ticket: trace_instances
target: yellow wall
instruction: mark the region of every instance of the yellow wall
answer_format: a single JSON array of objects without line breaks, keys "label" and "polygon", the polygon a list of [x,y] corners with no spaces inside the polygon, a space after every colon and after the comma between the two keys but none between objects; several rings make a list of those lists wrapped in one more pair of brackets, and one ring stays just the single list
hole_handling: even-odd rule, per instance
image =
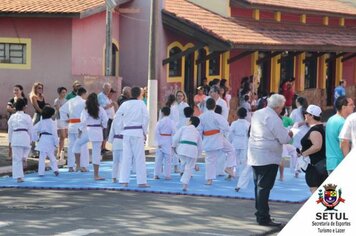
[{"label": "yellow wall", "polygon": [[32,43],[30,38],[1,38],[0,36],[0,43],[7,43],[22,44],[26,44],[26,63],[24,64],[18,64],[4,63],[0,63],[0,68],[5,69],[31,69],[31,58],[32,52],[31,43]]},{"label": "yellow wall", "polygon": [[280,81],[280,73],[281,67],[279,62],[278,64],[278,60],[281,59],[281,55],[280,55],[273,57],[271,60],[271,73],[270,90],[272,92],[278,92]]},{"label": "yellow wall", "polygon": [[296,79],[296,90],[299,91],[304,91],[305,73],[305,64],[303,62],[305,59],[306,54],[304,53],[301,54],[297,56],[298,73],[297,73],[298,75]]},{"label": "yellow wall", "polygon": [[343,74],[343,67],[342,58],[344,57],[340,57],[336,59],[336,71],[335,86],[338,86],[340,81],[344,79],[342,78]]},{"label": "yellow wall", "polygon": [[319,59],[319,63],[318,70],[320,69],[319,73],[318,74],[318,82],[317,84],[318,88],[325,89],[326,89],[326,76],[327,68],[326,63],[327,55],[322,55]]}]

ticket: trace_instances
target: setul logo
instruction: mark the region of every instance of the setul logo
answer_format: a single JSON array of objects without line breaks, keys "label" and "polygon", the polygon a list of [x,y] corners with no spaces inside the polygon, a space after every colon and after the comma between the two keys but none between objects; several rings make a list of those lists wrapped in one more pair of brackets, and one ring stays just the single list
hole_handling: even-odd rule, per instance
[{"label": "setul logo", "polygon": [[326,191],[319,189],[319,199],[317,200],[317,204],[321,203],[326,207],[325,211],[332,210],[336,211],[338,210],[334,209],[340,202],[345,202],[345,198],[344,200],[341,196],[342,193],[340,187],[338,191],[336,190],[337,186],[337,185],[332,184],[328,184],[323,186],[325,190]]}]

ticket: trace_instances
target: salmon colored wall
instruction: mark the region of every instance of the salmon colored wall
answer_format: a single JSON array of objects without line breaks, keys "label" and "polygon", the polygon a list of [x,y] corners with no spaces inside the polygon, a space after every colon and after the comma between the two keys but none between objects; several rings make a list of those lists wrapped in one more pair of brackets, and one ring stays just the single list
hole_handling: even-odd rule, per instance
[{"label": "salmon colored wall", "polygon": [[307,15],[307,24],[313,24],[322,25],[323,23],[323,16],[317,16]]},{"label": "salmon colored wall", "polygon": [[356,27],[356,20],[354,19],[345,19],[345,26],[349,26]]},{"label": "salmon colored wall", "polygon": [[[171,94],[180,89],[182,89],[182,84],[179,82],[172,82],[172,83],[167,81],[167,76],[168,64],[162,66],[161,71],[161,78],[158,82],[159,90],[159,94],[158,96],[159,100],[159,104],[162,104],[166,99],[169,94]],[[166,29],[163,33],[163,40],[161,50],[161,56],[162,60],[166,58],[167,58],[167,48],[170,44],[174,42],[178,42],[184,47],[189,43],[195,45],[197,42],[193,40],[189,40],[189,38],[183,36],[183,35],[175,33],[173,31]],[[184,73],[182,76],[184,77]]]},{"label": "salmon colored wall", "polygon": [[356,65],[356,58],[352,58],[354,59],[350,59],[344,62],[343,63],[343,80],[346,80],[347,82],[347,86],[355,85],[356,79],[356,69],[355,71]]},{"label": "salmon colored wall", "polygon": [[[82,19],[73,19],[72,32],[72,43],[73,47],[72,56],[72,73],[75,75],[87,74],[94,75],[104,75],[104,63],[105,65],[104,57],[105,39],[106,30],[105,25],[106,19],[105,12]],[[113,31],[112,32],[113,41],[119,42],[119,17],[118,13],[113,13],[112,27]]]},{"label": "salmon colored wall", "polygon": [[[246,76],[250,76],[251,74],[251,56],[247,56],[243,58],[230,64],[230,80],[231,88],[232,86],[231,92],[233,96],[237,96],[237,92],[240,87],[241,79]],[[231,51],[230,58],[231,58],[241,53],[243,51],[239,51],[235,50],[236,51]]]},{"label": "salmon colored wall", "polygon": [[299,14],[287,13],[289,14],[282,12],[281,13],[281,21],[294,22],[299,23],[300,21],[300,16]]},{"label": "salmon colored wall", "polygon": [[[136,1],[131,1],[121,6],[124,9],[136,9],[137,13],[128,14],[124,13],[120,15],[120,61],[119,65],[120,71],[120,75],[123,79],[123,86],[147,86],[148,72],[148,59],[149,37],[149,29],[150,1],[144,0],[134,0]],[[162,25],[160,21],[158,24],[158,31],[161,31]],[[159,33],[156,40],[160,41],[161,33]],[[159,69],[155,68],[158,72],[159,75]],[[159,21],[162,19],[159,16]]]},{"label": "salmon colored wall", "polygon": [[231,10],[231,16],[234,17],[248,17],[252,18],[252,16],[253,10],[251,9],[247,9],[236,7],[232,7]]},{"label": "salmon colored wall", "polygon": [[339,18],[331,17],[329,17],[329,26],[338,26],[339,24]]},{"label": "salmon colored wall", "polygon": [[266,11],[260,11],[260,20],[274,20],[274,12]]},{"label": "salmon colored wall", "polygon": [[[71,67],[72,59],[72,40],[71,36],[72,30],[72,19],[44,18],[0,18],[0,19],[0,37],[15,38],[30,38],[32,43],[31,68],[23,70],[15,69],[0,69],[0,87],[3,92],[0,95],[0,110],[0,115],[6,115],[6,103],[13,95],[12,93],[13,85],[20,84],[24,87],[24,93],[28,96],[34,82],[38,81],[44,83],[44,94],[46,102],[52,104],[57,95],[56,90],[58,86],[63,86],[71,89],[72,81],[72,71]],[[31,104],[26,111],[32,114],[33,110]]]}]

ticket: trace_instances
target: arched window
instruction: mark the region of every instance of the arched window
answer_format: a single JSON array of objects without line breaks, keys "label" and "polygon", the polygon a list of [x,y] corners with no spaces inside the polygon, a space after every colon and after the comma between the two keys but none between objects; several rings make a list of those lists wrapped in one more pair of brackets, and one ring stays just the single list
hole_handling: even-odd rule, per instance
[{"label": "arched window", "polygon": [[119,72],[118,74],[119,62],[119,51],[117,46],[113,43],[112,46],[112,71],[111,75],[114,76],[118,76]]},{"label": "arched window", "polygon": [[[169,77],[178,77],[182,76],[182,58],[180,58],[176,60],[169,63]],[[170,49],[169,53],[169,57],[170,57],[183,51],[178,47],[174,47]]]},{"label": "arched window", "polygon": [[220,75],[220,54],[216,53],[215,53],[211,59],[209,61],[209,76],[218,75]]}]

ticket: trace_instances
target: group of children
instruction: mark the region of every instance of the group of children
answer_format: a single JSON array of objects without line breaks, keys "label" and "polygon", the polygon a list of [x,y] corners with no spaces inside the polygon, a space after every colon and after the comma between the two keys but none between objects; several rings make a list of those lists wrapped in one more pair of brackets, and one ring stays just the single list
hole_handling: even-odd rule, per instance
[{"label": "group of children", "polygon": [[[197,158],[201,157],[204,149],[206,155],[205,159],[206,167],[205,179],[207,185],[211,185],[221,169],[231,178],[240,174],[239,182],[235,190],[246,187],[251,177],[251,172],[246,165],[249,122],[245,120],[247,113],[246,108],[239,108],[238,113],[238,120],[234,121],[230,128],[226,119],[221,115],[215,112],[217,102],[212,98],[208,98],[205,105],[207,110],[198,117],[193,116],[194,110],[189,106],[184,108],[184,113],[186,120],[182,122],[182,126],[177,130],[177,125],[170,117],[171,110],[168,106],[161,109],[162,117],[156,125],[155,139],[157,144],[154,173],[154,179],[159,179],[162,175],[167,180],[171,180],[171,172],[173,155],[177,156],[180,162],[178,171],[181,172],[181,180],[183,191],[187,190],[190,179],[194,170],[198,171],[200,167],[196,164]],[[137,185],[148,188],[144,155],[144,142],[148,121],[148,115],[147,110],[140,100],[133,99],[124,103],[117,112],[113,121],[109,135],[108,140],[112,145],[113,158],[112,177],[113,182],[119,182],[127,187],[131,170],[137,171]],[[85,88],[79,88],[76,97],[67,101],[60,109],[60,117],[68,123],[68,164],[69,172],[79,171],[87,173],[89,163],[87,142],[92,141],[92,161],[94,168],[94,180],[102,180],[98,173],[101,158],[100,151],[100,144],[103,139],[101,130],[106,127],[107,119],[106,115],[102,108],[97,110],[97,117],[93,117],[90,107],[97,106],[97,96],[93,92],[86,100],[86,92]],[[47,106],[43,109],[41,120],[33,127],[31,117],[24,113],[25,103],[20,98],[15,105],[17,112],[11,116],[8,122],[9,130],[9,138],[13,152],[13,177],[19,182],[24,182],[23,164],[30,151],[31,143],[37,141],[36,150],[40,152],[38,171],[39,176],[43,176],[45,172],[45,160],[47,156],[50,160],[51,168],[55,175],[59,175],[57,161],[54,154],[58,145],[57,127],[52,117],[56,111],[51,107]],[[219,165],[222,159],[223,165]]]},{"label": "group of children", "polygon": [[[171,170],[172,156],[177,154],[180,161],[181,180],[183,191],[186,191],[194,168],[197,172],[199,168],[196,164],[197,158],[201,157],[203,149],[206,155],[205,160],[205,177],[207,185],[212,185],[213,181],[220,172],[220,168],[228,175],[227,178],[230,179],[237,175],[240,175],[239,181],[235,191],[239,191],[242,188],[246,188],[252,175],[251,169],[247,167],[247,154],[248,134],[250,123],[246,120],[247,112],[246,108],[240,108],[237,113],[238,119],[232,123],[230,128],[226,119],[216,111],[216,101],[212,98],[208,98],[205,105],[207,110],[198,117],[192,116],[194,111],[191,107],[184,108],[184,113],[186,117],[186,124],[176,131],[176,125],[170,117],[170,107],[164,107],[160,110],[163,116],[157,124],[155,132],[155,138],[157,146],[155,164],[154,179],[159,179],[163,173],[164,179],[171,180]],[[218,164],[222,160],[222,167]]]}]

